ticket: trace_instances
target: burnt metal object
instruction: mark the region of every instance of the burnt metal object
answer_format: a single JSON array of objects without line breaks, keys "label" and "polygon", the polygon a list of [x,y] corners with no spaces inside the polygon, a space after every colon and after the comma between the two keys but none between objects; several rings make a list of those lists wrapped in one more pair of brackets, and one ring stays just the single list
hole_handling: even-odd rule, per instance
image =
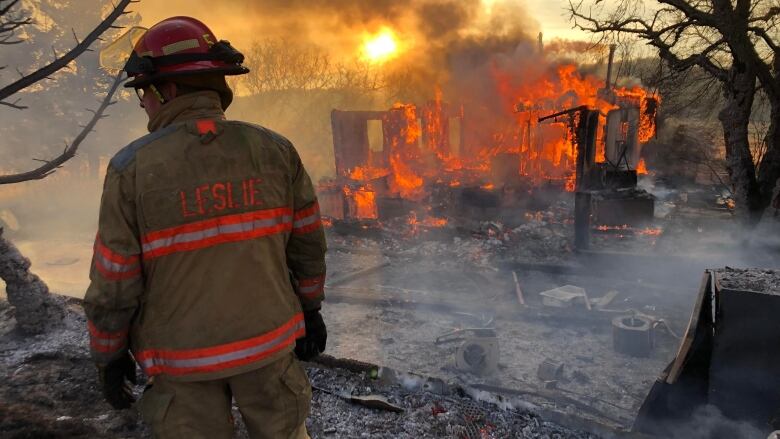
[{"label": "burnt metal object", "polygon": [[578,250],[587,250],[590,246],[591,213],[592,195],[587,192],[577,192],[575,195],[575,248]]},{"label": "burnt metal object", "polygon": [[643,190],[633,189],[631,190],[603,191],[596,192],[592,199],[592,219],[597,225],[616,226],[628,225],[633,226],[640,226],[651,222],[654,218],[655,197]]},{"label": "burnt metal object", "polygon": [[457,369],[479,375],[490,375],[496,372],[498,368],[498,360],[499,356],[498,339],[495,336],[491,337],[477,337],[466,340],[457,350],[455,356],[455,365]]},{"label": "burnt metal object", "polygon": [[[725,416],[735,419],[747,420],[759,424],[766,424],[780,413],[780,340],[780,293],[768,289],[769,285],[760,285],[749,281],[741,283],[738,279],[750,279],[752,273],[726,269],[713,272],[715,291],[715,329],[709,380],[709,402],[719,408]],[[721,282],[721,277],[732,278],[737,281]],[[764,288],[760,291],[751,289],[755,287]],[[762,270],[750,270],[755,273]]]},{"label": "burnt metal object", "polygon": [[616,352],[638,357],[646,357],[650,356],[654,345],[653,330],[653,321],[645,316],[633,315],[616,317],[612,320],[613,338],[613,346]]},{"label": "burnt metal object", "polygon": [[480,375],[489,375],[495,373],[498,367],[499,353],[499,345],[495,330],[488,328],[467,328],[453,331],[439,336],[435,341],[436,346],[456,342],[462,342],[457,349],[455,353],[455,367],[459,370]]},{"label": "burnt metal object", "polygon": [[[684,424],[698,408],[709,405],[716,407],[726,418],[751,424],[765,435],[780,427],[780,379],[776,368],[780,361],[780,321],[776,318],[780,310],[780,292],[769,287],[774,283],[780,284],[780,274],[766,270],[724,270],[706,272],[692,316],[676,357],[659,378],[641,406],[633,430],[668,438]],[[772,278],[761,284],[752,284],[756,291],[749,288],[759,272]],[[721,284],[718,277],[729,278],[728,282]]]}]

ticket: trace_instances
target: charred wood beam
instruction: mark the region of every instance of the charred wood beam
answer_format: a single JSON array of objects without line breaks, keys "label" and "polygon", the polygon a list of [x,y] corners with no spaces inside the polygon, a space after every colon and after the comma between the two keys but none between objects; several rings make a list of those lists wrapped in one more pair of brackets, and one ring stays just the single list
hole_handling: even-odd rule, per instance
[{"label": "charred wood beam", "polygon": [[125,9],[132,3],[138,2],[134,0],[121,0],[115,7],[111,13],[99,24],[78,44],[69,51],[43,67],[35,71],[0,89],[0,101],[4,100],[16,93],[40,81],[49,77],[53,74],[62,69],[84,52],[105,32],[112,28],[116,28],[113,23],[120,17],[126,14]]},{"label": "charred wood beam", "polygon": [[26,181],[43,179],[54,172],[66,162],[75,156],[78,149],[81,144],[95,127],[100,120],[108,116],[103,114],[107,108],[116,103],[112,100],[116,91],[123,81],[123,72],[120,72],[115,78],[113,83],[108,91],[99,108],[93,112],[93,117],[84,127],[82,131],[78,134],[71,144],[65,148],[61,155],[49,161],[45,161],[43,165],[33,170],[15,174],[0,176],[0,185],[17,183]]},{"label": "charred wood beam", "polygon": [[552,119],[566,115],[568,116],[572,115],[581,111],[587,110],[589,107],[585,105],[561,111],[550,115],[538,118],[538,123],[540,123],[547,120]]}]

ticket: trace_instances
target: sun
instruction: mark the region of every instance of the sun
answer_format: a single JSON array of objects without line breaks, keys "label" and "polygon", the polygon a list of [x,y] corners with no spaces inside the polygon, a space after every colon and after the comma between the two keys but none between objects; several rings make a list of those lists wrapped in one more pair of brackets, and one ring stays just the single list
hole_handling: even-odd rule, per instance
[{"label": "sun", "polygon": [[393,58],[398,54],[398,44],[395,35],[391,29],[383,28],[379,33],[367,36],[365,39],[362,47],[363,57],[370,62],[375,63],[381,63]]}]

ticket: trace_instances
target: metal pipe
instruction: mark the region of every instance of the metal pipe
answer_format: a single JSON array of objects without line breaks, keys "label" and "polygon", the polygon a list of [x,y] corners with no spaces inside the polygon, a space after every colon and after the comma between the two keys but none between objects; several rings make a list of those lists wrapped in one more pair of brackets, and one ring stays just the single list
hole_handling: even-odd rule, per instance
[{"label": "metal pipe", "polygon": [[609,55],[607,72],[605,89],[610,90],[612,87],[612,72],[614,60],[614,57],[616,49],[616,44],[611,44],[609,47],[610,50]]}]

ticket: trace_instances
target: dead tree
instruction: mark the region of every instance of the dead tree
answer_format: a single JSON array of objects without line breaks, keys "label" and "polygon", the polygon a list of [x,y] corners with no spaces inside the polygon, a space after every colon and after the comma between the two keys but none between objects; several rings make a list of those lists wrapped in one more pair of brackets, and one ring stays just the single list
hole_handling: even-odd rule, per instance
[{"label": "dead tree", "polygon": [[71,143],[67,146],[59,156],[50,160],[36,160],[44,163],[37,168],[26,172],[0,176],[0,185],[18,183],[33,180],[42,179],[54,172],[59,168],[67,161],[75,156],[80,145],[93,130],[99,121],[107,116],[104,110],[117,102],[112,100],[115,93],[124,80],[122,71],[115,78],[113,83],[108,91],[106,96],[97,110],[87,110],[94,114],[90,121],[82,127],[82,130]]},{"label": "dead tree", "polygon": [[50,294],[47,285],[36,275],[29,271],[31,263],[13,244],[2,236],[4,230],[0,227],[0,275],[6,284],[6,291],[9,303],[14,307],[18,329],[27,334],[36,334],[41,333],[58,324],[64,316],[63,302]]},{"label": "dead tree", "polygon": [[[606,6],[599,0],[584,0],[575,4],[570,0],[569,10],[576,27],[605,37],[620,38],[627,35],[633,36],[654,47],[671,69],[677,72],[685,72],[697,66],[721,83],[724,100],[724,106],[719,114],[723,130],[726,149],[727,166],[736,199],[738,216],[748,225],[755,225],[769,202],[762,192],[751,153],[748,127],[758,79],[763,74],[756,59],[758,22],[764,19],[764,15],[777,13],[774,8],[761,8],[772,0],[658,0],[652,3],[635,0],[619,0],[615,6]],[[766,155],[765,160],[773,161],[772,155]]]},{"label": "dead tree", "polygon": [[[29,272],[30,262],[8,241],[3,237],[0,228],[0,277],[5,281],[9,303],[14,306],[16,320],[19,328],[26,333],[40,333],[58,322],[65,313],[62,303],[51,296],[45,283],[37,276]],[[76,45],[62,56],[55,55],[55,59],[46,65],[0,89],[0,106],[22,109],[27,108],[19,104],[19,99],[10,103],[7,99],[18,92],[45,79],[65,67],[83,53],[91,50],[90,46],[107,30],[119,27],[114,25],[116,19],[130,12],[124,10],[134,0],[122,0],[114,7],[113,11],[82,40],[76,39]],[[98,109],[93,111],[93,116],[74,140],[58,157],[50,160],[41,160],[44,164],[33,170],[17,174],[0,176],[0,184],[8,184],[44,178],[54,172],[76,154],[78,147],[94,128],[100,119],[105,117],[105,111],[113,102],[113,96],[122,81],[121,72],[115,79]],[[29,17],[25,17],[15,9],[20,0],[0,1],[0,44],[15,44],[22,41],[15,38],[17,29],[32,22]]]},{"label": "dead tree", "polygon": [[773,192],[780,180],[780,37],[778,33],[780,28],[780,4],[776,1],[755,1],[752,7],[752,13],[749,22],[748,30],[754,38],[755,45],[752,50],[746,43],[744,49],[755,67],[757,76],[770,106],[770,114],[769,125],[764,140],[765,149],[758,170],[758,180],[763,204],[768,206],[773,201]]}]

